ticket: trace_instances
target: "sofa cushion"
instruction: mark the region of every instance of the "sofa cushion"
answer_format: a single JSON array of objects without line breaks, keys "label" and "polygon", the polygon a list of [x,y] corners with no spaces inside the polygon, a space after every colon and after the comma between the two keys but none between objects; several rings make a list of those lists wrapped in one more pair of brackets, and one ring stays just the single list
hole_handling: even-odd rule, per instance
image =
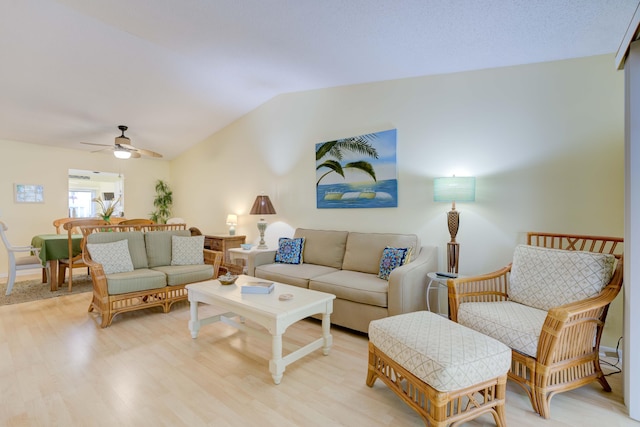
[{"label": "sofa cushion", "polygon": [[209,264],[203,264],[201,265],[185,265],[163,266],[154,267],[152,270],[161,272],[166,274],[167,285],[172,286],[180,285],[202,281],[213,279],[214,270],[213,272],[213,266]]},{"label": "sofa cushion", "polygon": [[510,278],[509,293],[510,300],[543,310],[548,310],[553,307],[579,301],[597,295],[611,280],[615,259],[613,255],[589,252],[563,250],[524,245],[520,245],[515,248]]},{"label": "sofa cushion", "polygon": [[328,266],[337,269],[342,268],[343,261],[348,232],[343,231],[316,230],[299,228],[295,230],[294,238],[305,237],[305,242],[303,254],[305,263]]},{"label": "sofa cushion", "polygon": [[309,289],[330,293],[336,295],[336,298],[374,306],[384,307],[388,307],[388,281],[379,278],[375,275],[353,271],[345,270],[340,270],[330,273],[313,277],[309,282]]},{"label": "sofa cushion", "polygon": [[299,265],[274,263],[257,266],[255,269],[255,277],[288,284],[305,288],[308,288],[310,278],[337,271],[335,268],[319,265],[304,263]]},{"label": "sofa cushion", "polygon": [[384,250],[387,246],[401,248],[411,248],[415,251],[419,246],[419,241],[417,235],[374,233],[365,233],[351,232],[348,236],[342,269],[362,272],[377,275],[379,272],[380,260]]},{"label": "sofa cushion", "polygon": [[147,269],[138,269],[128,272],[118,273],[107,275],[107,286],[109,295],[124,294],[139,291],[164,288],[167,283],[167,277],[164,273]]},{"label": "sofa cushion", "polygon": [[204,264],[204,257],[203,253],[204,247],[204,235],[186,237],[173,235],[172,238],[172,246],[171,265],[195,265]]},{"label": "sofa cushion", "polygon": [[283,237],[279,239],[277,251],[275,257],[275,263],[300,264],[303,262],[303,254],[305,239],[304,237],[292,239]]},{"label": "sofa cushion", "polygon": [[380,259],[378,277],[385,280],[388,280],[390,274],[394,269],[403,265],[409,261],[411,254],[411,248],[396,248],[388,247],[383,250],[382,258]]},{"label": "sofa cushion", "polygon": [[93,261],[102,264],[103,270],[105,274],[119,273],[133,271],[134,269],[128,247],[128,239],[107,243],[87,243],[86,247]]},{"label": "sofa cushion", "polygon": [[536,358],[537,349],[540,333],[547,315],[547,311],[538,309],[509,301],[501,302],[477,302],[460,304],[458,314],[458,323],[473,329],[498,340],[513,349]]},{"label": "sofa cushion", "polygon": [[93,233],[87,236],[87,243],[108,243],[128,239],[128,247],[134,269],[144,268],[148,268],[147,255],[145,245],[144,234],[139,231],[133,231],[129,232],[103,232]]},{"label": "sofa cushion", "polygon": [[189,230],[168,230],[166,231],[153,231],[145,232],[144,236],[149,268],[160,266],[171,266],[172,235],[187,237],[192,235]]}]

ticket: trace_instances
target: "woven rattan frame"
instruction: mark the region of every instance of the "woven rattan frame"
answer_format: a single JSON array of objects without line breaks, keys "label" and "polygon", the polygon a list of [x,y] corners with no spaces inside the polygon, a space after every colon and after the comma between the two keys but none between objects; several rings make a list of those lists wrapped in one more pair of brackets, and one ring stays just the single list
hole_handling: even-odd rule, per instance
[{"label": "woven rattan frame", "polygon": [[506,426],[504,403],[505,403],[507,374],[460,390],[445,392],[438,391],[408,371],[376,347],[373,343],[369,342],[369,358],[366,384],[371,388],[378,377],[406,403],[420,415],[427,426],[439,427],[453,424],[457,425],[475,418],[486,413],[491,413],[498,427]]},{"label": "woven rattan frame", "polygon": [[[178,301],[186,300],[188,296],[185,284],[172,286],[167,286],[163,288],[112,295],[108,295],[107,279],[101,264],[92,261],[89,253],[86,249],[86,239],[89,234],[101,232],[146,231],[175,230],[186,230],[186,224],[153,224],[151,225],[114,225],[98,227],[81,227],[83,235],[82,247],[84,261],[90,269],[93,285],[93,297],[88,309],[89,312],[96,311],[101,315],[101,327],[104,328],[109,326],[116,315],[120,313],[155,307],[162,307],[165,313],[169,312],[172,304]],[[213,278],[218,277],[222,256],[222,252],[203,249],[204,263],[213,265],[214,271]]]},{"label": "woven rattan frame", "polygon": [[[533,409],[544,418],[550,418],[550,400],[557,393],[572,390],[597,380],[605,391],[612,391],[600,367],[599,354],[600,342],[609,306],[621,290],[623,279],[623,239],[614,237],[529,232],[526,244],[550,248],[606,253],[616,256],[617,262],[611,281],[596,297],[549,309],[538,341],[537,356],[534,358],[516,351],[512,351],[512,365],[508,378],[522,386],[529,396]],[[457,321],[459,305],[464,302],[507,301],[511,264],[502,269],[487,275],[448,280],[450,320]]]}]

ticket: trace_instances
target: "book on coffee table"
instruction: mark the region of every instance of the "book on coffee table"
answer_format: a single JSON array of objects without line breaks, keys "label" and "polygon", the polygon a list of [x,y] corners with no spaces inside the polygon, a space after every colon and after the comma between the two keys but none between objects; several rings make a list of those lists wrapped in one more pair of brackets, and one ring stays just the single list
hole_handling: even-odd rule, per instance
[{"label": "book on coffee table", "polygon": [[251,282],[247,282],[241,286],[241,293],[252,294],[268,294],[272,292],[275,286],[274,282],[260,281],[255,281]]}]

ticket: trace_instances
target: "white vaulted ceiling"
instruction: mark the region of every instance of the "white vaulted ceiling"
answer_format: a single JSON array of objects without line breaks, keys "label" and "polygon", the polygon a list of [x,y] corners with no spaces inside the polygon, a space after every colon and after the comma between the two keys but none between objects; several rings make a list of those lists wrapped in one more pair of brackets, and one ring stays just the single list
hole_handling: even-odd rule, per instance
[{"label": "white vaulted ceiling", "polygon": [[171,159],[261,104],[282,93],[394,79],[615,53],[640,1],[636,0],[227,0],[0,0],[0,139],[27,142],[87,150],[96,148],[79,144],[83,141],[112,145],[119,124],[127,125],[134,145],[160,152]]}]

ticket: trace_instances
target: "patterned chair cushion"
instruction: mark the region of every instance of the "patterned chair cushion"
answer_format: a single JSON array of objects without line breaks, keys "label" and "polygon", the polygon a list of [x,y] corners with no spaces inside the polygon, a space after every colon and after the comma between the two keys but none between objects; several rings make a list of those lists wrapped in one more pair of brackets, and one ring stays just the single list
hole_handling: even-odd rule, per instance
[{"label": "patterned chair cushion", "polygon": [[464,303],[460,304],[458,314],[458,323],[491,337],[503,343],[513,349],[536,358],[539,337],[547,314],[547,310],[541,310],[509,301],[503,302],[484,302]]},{"label": "patterned chair cushion", "polygon": [[582,300],[597,295],[611,281],[615,259],[613,255],[588,252],[562,250],[523,245],[519,245],[515,249],[510,279],[509,294],[510,300],[546,311],[554,307]]},{"label": "patterned chair cushion", "polygon": [[496,340],[430,312],[422,311],[393,316],[371,322],[369,328],[369,338],[372,343],[389,357],[436,390],[445,392],[459,390],[503,375],[509,370],[511,362],[511,351],[508,347]]}]

